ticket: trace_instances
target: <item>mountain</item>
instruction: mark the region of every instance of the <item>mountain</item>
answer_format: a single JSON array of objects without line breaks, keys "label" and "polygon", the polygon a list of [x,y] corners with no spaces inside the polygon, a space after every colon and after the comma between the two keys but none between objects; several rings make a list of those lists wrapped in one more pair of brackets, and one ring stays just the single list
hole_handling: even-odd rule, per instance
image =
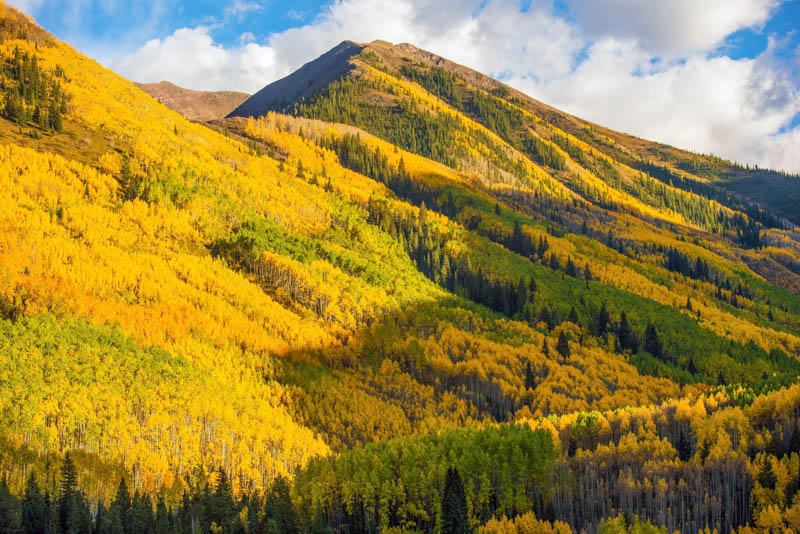
[{"label": "mountain", "polygon": [[186,118],[193,121],[204,122],[224,117],[250,97],[248,94],[228,91],[209,92],[185,89],[166,81],[158,83],[134,84],[140,89],[166,106],[180,113]]},{"label": "mountain", "polygon": [[[518,149],[527,125],[523,115],[530,121],[535,118],[554,128],[554,135],[571,135],[614,160],[679,188],[712,197],[726,205],[733,204],[745,210],[763,207],[784,218],[790,227],[800,220],[800,178],[775,171],[746,168],[717,158],[684,151],[616,132],[557,110],[487,76],[406,43],[395,45],[383,41],[361,44],[346,41],[287,77],[268,85],[232,112],[230,116],[259,116],[271,110],[292,111],[339,121],[345,117],[327,110],[304,110],[297,104],[313,98],[317,88],[349,76],[351,80],[364,80],[367,87],[358,88],[366,102],[390,104],[396,98],[385,90],[393,85],[380,86],[371,82],[375,68],[403,82],[416,82],[446,104],[482,124]],[[489,108],[482,108],[483,100],[476,101],[472,94],[487,95]],[[493,123],[499,110],[509,122]],[[366,126],[365,118],[353,119],[344,121]]]},{"label": "mountain", "polygon": [[313,94],[316,90],[338,80],[349,73],[356,66],[350,60],[362,51],[365,46],[349,41],[345,41],[316,59],[308,63],[292,74],[267,86],[238,105],[228,116],[235,117],[262,116],[267,109],[271,109],[289,101]]},{"label": "mountain", "polygon": [[[664,147],[661,156],[643,157],[655,144],[607,131],[537,103],[496,82],[407,45],[346,43],[285,85],[260,93],[277,110],[195,124],[49,34],[9,7],[0,14],[2,101],[0,158],[0,523],[13,532],[213,532],[483,531],[648,531],[647,520],[673,531],[795,528],[800,452],[800,234],[771,208],[726,192],[729,168],[752,180],[771,180],[771,174]],[[791,188],[793,177],[780,176],[779,187]]]}]

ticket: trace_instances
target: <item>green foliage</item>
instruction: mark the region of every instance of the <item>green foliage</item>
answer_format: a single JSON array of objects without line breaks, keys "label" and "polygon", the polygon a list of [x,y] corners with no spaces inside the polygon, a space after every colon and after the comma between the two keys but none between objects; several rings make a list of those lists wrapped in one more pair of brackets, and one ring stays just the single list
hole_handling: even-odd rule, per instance
[{"label": "green foliage", "polygon": [[559,334],[558,340],[556,348],[557,352],[564,358],[570,358],[571,352],[567,337],[562,330]]},{"label": "green foliage", "polygon": [[[445,520],[440,498],[459,500],[453,493],[444,494],[448,469],[457,470],[463,482],[470,524],[474,525],[485,506],[491,515],[542,509],[550,496],[552,463],[557,456],[550,434],[541,430],[533,431],[525,425],[504,425],[500,427],[480,430],[462,429],[419,437],[401,438],[374,444],[329,458],[316,460],[297,475],[296,490],[302,504],[310,508],[323,507],[333,518],[346,517],[361,524],[375,524],[379,529],[398,524],[407,528],[427,530]],[[450,492],[458,493],[451,473]],[[461,520],[453,517],[454,528],[460,528]],[[408,488],[405,492],[395,492],[396,487]],[[459,512],[457,505],[446,513]],[[335,518],[333,528],[342,527]]]},{"label": "green foliage", "polygon": [[294,114],[334,122],[341,122],[356,125],[407,150],[454,167],[460,154],[452,151],[459,146],[454,135],[459,128],[458,120],[446,114],[435,115],[423,109],[412,98],[397,96],[391,110],[385,110],[370,104],[362,99],[362,95],[371,90],[380,90],[391,93],[391,88],[362,78],[348,77],[322,88],[308,100],[294,104],[291,109]]},{"label": "green foliage", "polygon": [[566,160],[557,149],[537,136],[531,136],[526,139],[524,144],[526,153],[530,155],[534,161],[551,168],[555,170],[562,170],[566,169]]},{"label": "green foliage", "polygon": [[13,56],[5,59],[0,67],[0,75],[4,80],[5,93],[4,98],[3,116],[9,120],[14,121],[21,126],[27,126],[31,121],[43,131],[63,131],[63,115],[67,109],[67,95],[63,92],[57,78],[60,72],[56,71],[55,76],[40,69],[37,57],[20,51],[18,47],[14,51]]},{"label": "green foliage", "polygon": [[457,469],[452,468],[448,468],[445,480],[441,506],[442,514],[442,525],[441,530],[442,534],[467,534],[469,531],[467,512],[467,504],[465,492],[462,480]]}]

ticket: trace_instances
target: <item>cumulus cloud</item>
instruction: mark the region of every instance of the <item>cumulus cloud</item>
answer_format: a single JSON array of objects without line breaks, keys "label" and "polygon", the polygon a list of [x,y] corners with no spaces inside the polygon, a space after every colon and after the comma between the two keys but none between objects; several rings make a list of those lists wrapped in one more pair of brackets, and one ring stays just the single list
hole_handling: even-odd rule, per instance
[{"label": "cumulus cloud", "polygon": [[640,0],[566,0],[586,36],[591,39],[601,39],[607,37],[635,40],[645,49],[658,56],[674,57],[698,51],[708,50],[718,45],[729,35],[743,28],[749,28],[764,24],[782,0],[672,0],[653,2],[644,2]]},{"label": "cumulus cloud", "polygon": [[245,90],[262,86],[265,80],[270,80],[280,75],[273,48],[249,42],[235,48],[226,48],[214,42],[207,27],[179,29],[163,40],[157,39],[150,40],[134,53],[123,58],[114,66],[133,80],[144,82],[155,82],[167,80],[185,87],[212,90],[232,89]]},{"label": "cumulus cloud", "polygon": [[773,14],[780,0],[666,0],[656,3],[633,0],[609,0],[601,4],[590,0],[566,0],[570,13],[566,18],[551,1],[526,3],[519,0],[452,0],[444,6],[442,0],[335,0],[308,23],[270,36],[260,44],[245,40],[226,48],[214,42],[208,27],[184,28],[163,39],[150,41],[132,54],[110,66],[136,81],[159,81],[163,78],[194,89],[231,89],[253,92],[294,70],[345,39],[366,42],[376,39],[411,43],[488,74],[502,76],[505,81],[554,106],[612,128],[694,150],[712,152],[734,160],[800,171],[800,157],[792,147],[800,136],[800,128],[782,132],[800,110],[797,82],[773,53],[781,44],[771,40],[769,48],[756,59],[732,59],[719,53],[721,43],[734,31],[761,25]]},{"label": "cumulus cloud", "polygon": [[[711,57],[695,54],[679,62],[652,68],[649,56],[630,43],[621,43],[610,38],[591,45],[586,60],[569,76],[538,83],[523,79],[510,80],[513,84],[547,102],[594,122],[642,137],[704,152],[714,153],[737,161],[765,163],[767,152],[771,153],[770,159],[776,162],[777,138],[769,138],[788,123],[800,109],[797,91],[780,72],[770,69],[767,52],[757,58],[734,60],[727,57]],[[800,170],[799,160],[789,167]]]}]

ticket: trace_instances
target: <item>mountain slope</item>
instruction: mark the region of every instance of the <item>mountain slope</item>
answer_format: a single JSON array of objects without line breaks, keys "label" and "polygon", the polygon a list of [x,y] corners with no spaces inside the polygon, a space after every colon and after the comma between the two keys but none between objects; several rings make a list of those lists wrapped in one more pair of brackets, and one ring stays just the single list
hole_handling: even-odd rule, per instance
[{"label": "mountain slope", "polygon": [[134,84],[139,88],[169,108],[175,110],[186,118],[193,121],[204,122],[224,117],[250,97],[249,94],[229,91],[198,91],[185,89],[166,81],[158,83]]},{"label": "mountain slope", "polygon": [[[309,92],[306,74],[282,89],[304,100],[287,104],[302,117],[275,113],[194,124],[63,43],[43,35],[33,22],[7,11],[13,36],[0,43],[4,94],[0,156],[0,417],[0,511],[18,525],[9,491],[21,493],[31,472],[92,521],[86,502],[68,499],[65,452],[74,450],[80,486],[94,506],[114,500],[116,514],[129,494],[117,490],[121,472],[136,491],[137,518],[148,516],[144,494],[162,496],[182,532],[248,528],[282,532],[400,528],[437,532],[447,510],[440,506],[449,467],[464,476],[465,522],[474,529],[514,514],[567,521],[574,531],[593,531],[604,517],[634,513],[688,533],[706,525],[727,531],[755,521],[766,508],[789,518],[799,467],[800,296],[790,267],[798,258],[793,231],[772,226],[771,213],[752,211],[648,177],[600,149],[594,133],[571,135],[511,101],[438,70],[402,59],[421,52],[376,42],[351,56],[353,44],[337,51],[349,60],[317,63],[320,86]],[[75,150],[75,132],[91,132],[93,152]]]},{"label": "mountain slope", "polygon": [[[285,79],[271,84],[260,91],[258,99],[252,98],[233,112],[230,116],[259,116],[269,110],[288,109],[287,104],[310,97],[315,89],[310,86],[299,92],[288,92],[280,90],[288,80],[311,80],[322,77],[319,72],[326,65],[337,73],[324,83],[320,80],[315,87],[323,86],[349,73],[364,74],[366,66],[373,66],[399,77],[419,82],[429,90],[435,84],[434,94],[482,123],[493,119],[485,113],[497,112],[496,102],[476,103],[464,89],[474,88],[497,97],[538,117],[557,129],[580,138],[596,149],[623,163],[645,172],[654,171],[654,178],[677,182],[689,181],[680,187],[708,191],[702,186],[710,184],[719,191],[740,196],[795,221],[800,219],[795,200],[800,199],[800,178],[772,171],[744,168],[712,156],[699,155],[613,131],[562,112],[478,72],[406,43],[396,45],[383,41],[377,41],[364,45],[345,42]],[[492,131],[499,127],[501,138],[521,133],[509,131],[509,124],[496,124]],[[313,65],[317,72],[313,76],[308,69]],[[336,61],[335,69],[331,63],[334,57]]]},{"label": "mountain slope", "polygon": [[354,67],[349,60],[362,51],[364,46],[350,41],[345,41],[316,59],[308,63],[290,75],[267,86],[242,103],[229,113],[230,117],[242,116],[242,117],[263,115],[267,110],[310,94],[320,88],[343,77]]},{"label": "mountain slope", "polygon": [[[748,248],[767,244],[793,250],[796,233],[783,231],[788,221],[726,191],[728,186],[754,180],[767,182],[768,199],[762,191],[753,198],[784,216],[796,218],[785,199],[794,197],[800,180],[754,170],[749,171],[711,157],[699,156],[612,132],[564,114],[484,76],[408,45],[393,46],[379,41],[365,46],[359,55],[350,57],[351,74],[316,92],[257,112],[278,109],[309,117],[348,123],[365,129],[407,149],[476,175],[486,183],[502,182],[532,188],[548,195],[569,196],[564,187],[596,206],[661,219],[664,223],[686,225],[726,235]],[[788,288],[798,288],[798,265],[782,251],[765,249],[766,262],[745,254],[740,258],[761,275]],[[274,84],[261,91],[262,99],[267,98]],[[254,99],[244,105],[258,107]]]}]

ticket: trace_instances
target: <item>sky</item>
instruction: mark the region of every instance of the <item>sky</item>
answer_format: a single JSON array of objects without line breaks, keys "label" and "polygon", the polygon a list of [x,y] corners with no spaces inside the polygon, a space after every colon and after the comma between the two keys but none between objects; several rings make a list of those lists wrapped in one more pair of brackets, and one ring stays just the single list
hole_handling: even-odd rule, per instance
[{"label": "sky", "polygon": [[191,89],[254,91],[289,73],[346,39],[365,43],[379,38],[394,43],[407,42],[495,77],[552,106],[619,131],[748,164],[800,173],[800,0],[448,0],[237,0],[229,2],[210,0],[10,0],[56,36],[129,79],[142,82],[169,81]]}]

